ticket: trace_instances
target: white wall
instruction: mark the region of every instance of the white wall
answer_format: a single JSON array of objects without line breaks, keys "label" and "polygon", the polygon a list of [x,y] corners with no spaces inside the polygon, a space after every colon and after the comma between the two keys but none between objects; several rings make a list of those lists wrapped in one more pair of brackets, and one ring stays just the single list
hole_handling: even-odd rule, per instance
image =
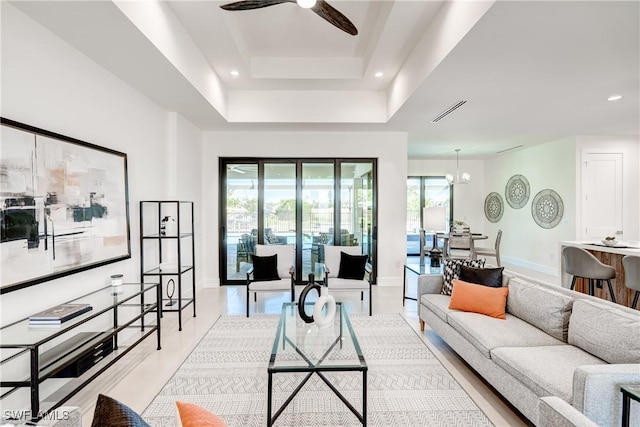
[{"label": "white wall", "polygon": [[209,262],[205,266],[205,281],[208,286],[219,286],[218,254],[219,198],[218,161],[219,157],[256,157],[307,158],[325,157],[332,158],[365,157],[378,158],[378,285],[401,285],[402,269],[406,259],[405,236],[407,157],[407,138],[405,133],[358,132],[211,132],[205,134],[203,153],[203,176],[205,196],[205,245],[204,255]]},{"label": "white wall", "polygon": [[[484,233],[484,212],[483,210],[485,193],[484,174],[485,169],[484,161],[478,160],[460,160],[460,173],[467,172],[471,175],[471,181],[467,184],[459,184],[454,187],[453,196],[453,214],[454,220],[462,220],[468,224],[473,232]],[[448,173],[455,174],[456,170],[456,160],[435,160],[422,159],[418,160],[409,160],[408,165],[408,176],[444,176]]]},{"label": "white wall", "polygon": [[[580,212],[581,203],[580,196],[582,192],[582,168],[580,164],[582,155],[586,151],[595,150],[599,152],[622,153],[623,157],[623,238],[625,240],[640,241],[640,187],[638,183],[640,179],[640,161],[640,139],[636,137],[594,136],[576,136],[576,195],[577,211]],[[577,230],[576,235],[580,237],[581,225],[581,214],[576,219]]]},{"label": "white wall", "polygon": [[[97,268],[2,295],[1,302],[1,323],[4,324],[65,301],[105,285],[111,274],[123,273],[127,282],[139,282],[139,250],[138,201],[167,197],[167,171],[161,166],[166,165],[166,145],[171,139],[192,147],[199,145],[198,134],[182,119],[177,119],[173,132],[178,136],[169,137],[170,122],[168,113],[141,95],[6,2],[1,2],[2,12],[2,70],[1,113],[3,117],[127,153],[132,259]],[[177,185],[190,183],[187,195],[197,197],[200,165],[198,152],[179,157],[174,161],[179,165],[170,167],[181,173]],[[182,197],[182,190],[176,195]]]},{"label": "white wall", "polygon": [[[559,275],[559,242],[563,240],[575,240],[576,197],[575,138],[568,138],[505,154],[486,161],[485,168],[485,195],[494,191],[502,195],[505,207],[502,219],[496,223],[492,223],[485,219],[485,232],[494,237],[498,229],[502,229],[501,258],[506,262],[555,276]],[[536,194],[543,189],[551,189],[557,192],[563,200],[564,206],[563,218],[559,225],[551,229],[543,229],[534,222],[531,211],[532,201]],[[511,208],[505,199],[505,186],[510,177],[516,174],[520,174],[526,177],[530,185],[530,197],[526,205],[519,209]]]}]

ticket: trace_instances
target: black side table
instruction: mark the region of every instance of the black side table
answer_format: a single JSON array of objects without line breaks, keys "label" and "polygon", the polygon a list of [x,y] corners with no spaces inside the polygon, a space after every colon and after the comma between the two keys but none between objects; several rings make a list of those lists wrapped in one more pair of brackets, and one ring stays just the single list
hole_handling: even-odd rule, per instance
[{"label": "black side table", "polygon": [[640,384],[630,384],[626,385],[621,385],[620,388],[623,397],[622,416],[622,427],[629,427],[630,423],[630,409],[631,399],[635,400],[636,402],[640,402]]}]

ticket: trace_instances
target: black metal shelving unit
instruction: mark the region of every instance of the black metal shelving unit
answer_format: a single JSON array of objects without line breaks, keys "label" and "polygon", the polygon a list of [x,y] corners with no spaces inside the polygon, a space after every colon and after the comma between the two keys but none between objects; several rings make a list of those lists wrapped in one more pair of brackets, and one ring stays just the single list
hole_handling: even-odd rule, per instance
[{"label": "black metal shelving unit", "polygon": [[[56,326],[33,326],[27,318],[2,327],[0,331],[2,338],[0,345],[1,394],[0,403],[7,408],[19,408],[28,400],[30,405],[21,414],[25,421],[37,421],[63,404],[145,339],[155,334],[157,341],[157,349],[161,350],[160,319],[157,301],[161,297],[158,283],[132,284],[127,283],[116,287],[108,286],[72,300],[66,303],[86,303],[92,306],[92,310]],[[24,395],[24,390],[29,390],[28,396]]]},{"label": "black metal shelving unit", "polygon": [[[178,317],[179,332],[182,330],[182,311],[191,304],[193,308],[193,317],[196,317],[195,256],[194,225],[194,203],[190,201],[168,200],[140,201],[140,248],[141,258],[140,269],[141,281],[145,282],[149,279],[160,283],[162,294],[162,303],[158,306],[161,313],[177,312]],[[162,222],[168,217],[172,220]]]}]

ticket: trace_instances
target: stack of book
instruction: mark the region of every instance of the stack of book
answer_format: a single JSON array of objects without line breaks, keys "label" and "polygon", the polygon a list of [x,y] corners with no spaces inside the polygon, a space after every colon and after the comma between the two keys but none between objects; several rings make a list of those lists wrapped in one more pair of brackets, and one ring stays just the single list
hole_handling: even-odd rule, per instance
[{"label": "stack of book", "polygon": [[92,310],[92,306],[88,304],[62,304],[32,315],[29,318],[29,326],[58,326],[67,321]]}]

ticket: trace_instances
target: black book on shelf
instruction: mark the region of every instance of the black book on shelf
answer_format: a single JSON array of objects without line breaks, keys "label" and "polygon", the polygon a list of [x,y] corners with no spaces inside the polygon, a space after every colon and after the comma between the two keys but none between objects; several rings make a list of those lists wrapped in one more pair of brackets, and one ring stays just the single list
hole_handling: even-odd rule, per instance
[{"label": "black book on shelf", "polygon": [[51,325],[60,324],[92,310],[92,306],[88,304],[62,304],[35,314],[29,317],[30,324],[35,325]]}]

